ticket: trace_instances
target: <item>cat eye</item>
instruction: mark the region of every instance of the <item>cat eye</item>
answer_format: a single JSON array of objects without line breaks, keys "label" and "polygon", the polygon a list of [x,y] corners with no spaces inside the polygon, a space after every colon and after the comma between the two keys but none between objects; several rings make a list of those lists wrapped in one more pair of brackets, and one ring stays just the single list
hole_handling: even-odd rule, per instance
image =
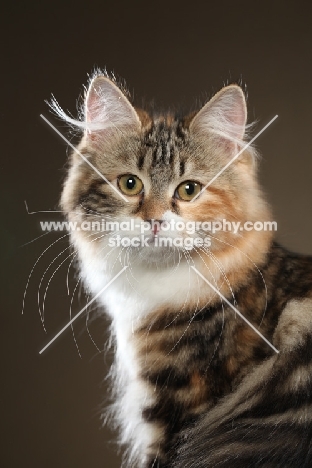
[{"label": "cat eye", "polygon": [[192,181],[187,181],[182,183],[177,187],[175,195],[177,199],[178,198],[184,201],[190,201],[197,195],[198,195],[201,190],[202,186],[198,182]]},{"label": "cat eye", "polygon": [[129,196],[133,196],[138,195],[142,192],[143,188],[143,184],[141,180],[136,176],[131,174],[127,174],[120,176],[118,179],[118,186],[122,193]]}]

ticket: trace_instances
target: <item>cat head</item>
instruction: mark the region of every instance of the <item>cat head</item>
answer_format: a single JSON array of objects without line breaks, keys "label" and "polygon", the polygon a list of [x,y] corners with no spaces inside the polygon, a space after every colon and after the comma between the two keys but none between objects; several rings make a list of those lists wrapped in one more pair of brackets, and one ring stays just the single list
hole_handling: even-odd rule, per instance
[{"label": "cat head", "polygon": [[245,242],[258,247],[270,237],[266,234],[219,229],[221,223],[261,221],[270,217],[268,209],[257,184],[255,150],[250,147],[246,148],[246,129],[247,113],[245,97],[241,87],[234,85],[224,87],[196,113],[180,118],[170,113],[163,115],[154,115],[132,106],[125,91],[105,75],[97,74],[91,81],[86,93],[81,121],[69,118],[55,102],[54,108],[58,114],[69,123],[83,130],[81,141],[72,157],[71,164],[62,195],[61,204],[69,219],[87,227],[72,233],[73,242],[83,242],[91,244],[97,255],[107,258],[109,248],[126,253],[134,260],[146,263],[156,262],[163,264],[171,259],[181,258],[186,253],[194,257],[227,251],[230,245],[241,249]]}]

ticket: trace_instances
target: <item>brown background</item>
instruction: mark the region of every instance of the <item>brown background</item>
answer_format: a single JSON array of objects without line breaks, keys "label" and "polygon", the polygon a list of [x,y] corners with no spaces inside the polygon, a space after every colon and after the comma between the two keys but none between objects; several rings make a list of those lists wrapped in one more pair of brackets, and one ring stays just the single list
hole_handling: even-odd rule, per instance
[{"label": "brown background", "polygon": [[[247,85],[249,97],[248,104],[250,119],[259,119],[258,130],[276,114],[280,117],[256,142],[263,156],[260,175],[279,224],[278,238],[287,246],[301,252],[312,253],[311,195],[312,151],[311,85],[312,81],[311,33],[312,15],[307,2],[227,2],[140,2],[103,2],[14,2],[1,13],[1,131],[1,246],[3,250],[1,291],[1,354],[3,365],[1,373],[2,433],[1,438],[0,465],[4,467],[112,468],[120,466],[112,433],[100,428],[99,409],[107,394],[105,378],[111,357],[97,351],[85,330],[85,318],[74,326],[76,339],[82,356],[80,360],[71,331],[67,331],[41,356],[37,353],[69,319],[69,301],[65,285],[66,265],[60,267],[51,283],[46,302],[46,335],[41,327],[37,302],[38,284],[48,265],[67,245],[66,240],[60,241],[50,248],[37,264],[27,292],[24,315],[20,314],[27,276],[41,252],[60,236],[52,233],[27,245],[22,245],[40,236],[39,219],[61,219],[59,215],[45,214],[28,215],[25,210],[24,199],[32,211],[57,209],[66,158],[66,144],[39,118],[40,112],[49,118],[65,133],[65,125],[53,119],[44,101],[54,94],[63,107],[75,113],[76,101],[94,66],[105,67],[126,79],[131,91],[135,90],[136,102],[154,100],[164,106],[182,104],[186,107],[218,90],[224,83],[242,79]],[[105,319],[99,318],[90,322],[90,332],[102,350],[107,336]],[[82,290],[74,301],[73,314],[87,302]],[[46,273],[42,293],[51,274],[65,256],[59,256]],[[71,291],[75,283],[71,274]]]}]

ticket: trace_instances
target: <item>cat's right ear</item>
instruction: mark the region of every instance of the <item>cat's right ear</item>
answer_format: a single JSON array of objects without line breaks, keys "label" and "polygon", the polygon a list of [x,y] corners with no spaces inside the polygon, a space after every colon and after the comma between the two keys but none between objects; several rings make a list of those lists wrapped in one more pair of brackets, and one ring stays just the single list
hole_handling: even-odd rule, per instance
[{"label": "cat's right ear", "polygon": [[110,80],[106,77],[101,75],[95,77],[91,82],[87,91],[85,101],[85,118],[86,132],[87,136],[94,138],[98,135],[102,135],[104,132],[117,131],[125,127],[129,129],[140,130],[141,123],[137,113],[129,101],[119,88]]}]

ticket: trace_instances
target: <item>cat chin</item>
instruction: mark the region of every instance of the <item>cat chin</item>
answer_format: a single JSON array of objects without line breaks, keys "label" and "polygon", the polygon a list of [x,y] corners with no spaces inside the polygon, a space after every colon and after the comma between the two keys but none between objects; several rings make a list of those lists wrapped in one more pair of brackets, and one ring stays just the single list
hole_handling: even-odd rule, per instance
[{"label": "cat chin", "polygon": [[152,245],[147,247],[132,249],[129,253],[129,261],[137,264],[140,263],[145,266],[152,265],[153,267],[157,266],[162,267],[173,266],[177,265],[184,260],[184,255],[182,249],[174,247],[157,247]]}]

